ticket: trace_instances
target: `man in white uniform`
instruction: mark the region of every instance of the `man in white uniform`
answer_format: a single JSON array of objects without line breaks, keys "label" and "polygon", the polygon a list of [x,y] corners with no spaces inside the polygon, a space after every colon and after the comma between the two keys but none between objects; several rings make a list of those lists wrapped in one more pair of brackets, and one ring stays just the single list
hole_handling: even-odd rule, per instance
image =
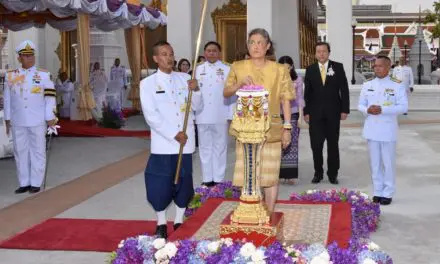
[{"label": "man in white uniform", "polygon": [[110,81],[116,81],[119,83],[120,89],[120,93],[119,91],[120,96],[119,100],[121,109],[123,107],[123,103],[125,99],[125,91],[127,88],[126,68],[125,67],[120,65],[120,59],[116,57],[114,64],[111,69],[110,74]]},{"label": "man in white uniform", "polygon": [[368,144],[370,157],[370,164],[372,176],[374,192],[373,201],[382,205],[389,205],[392,201],[392,197],[395,191],[395,163],[396,145],[398,129],[398,121],[397,116],[406,112],[408,107],[407,95],[401,81],[388,76],[391,64],[390,58],[383,56],[379,56],[376,60],[374,70],[377,77],[364,83],[359,100],[358,110],[367,116],[364,124],[363,137],[368,140]]},{"label": "man in white uniform", "polygon": [[20,186],[14,193],[23,193],[28,191],[31,193],[39,192],[44,178],[46,163],[46,138],[45,138],[47,126],[55,126],[56,122],[55,112],[56,110],[56,91],[53,83],[50,79],[50,75],[47,71],[35,68],[35,46],[32,42],[27,40],[19,44],[16,50],[18,58],[23,67],[8,72],[5,81],[4,101],[5,107],[5,121],[7,134],[12,133],[14,145],[14,153],[17,169],[18,178]]},{"label": "man in white uniform", "polygon": [[411,67],[407,66],[405,60],[405,58],[400,58],[400,63],[396,63],[396,66],[392,72],[392,77],[401,81],[403,86],[404,86],[407,96],[408,99],[410,94],[412,91],[413,93],[414,82],[413,73]]},{"label": "man in white uniform", "polygon": [[[202,95],[200,91],[196,80],[190,80],[191,76],[187,74],[173,71],[174,61],[174,51],[169,43],[162,41],[155,44],[153,48],[153,59],[159,67],[157,72],[142,80],[140,84],[140,100],[145,119],[151,130],[151,152],[145,172],[145,180],[147,199],[156,212],[158,220],[156,231],[156,235],[162,238],[167,238],[167,228],[166,209],[173,200],[176,206],[174,226],[174,231],[182,224],[185,211],[194,194],[192,175],[192,155],[195,150],[195,130],[193,122],[188,122],[187,132],[182,131],[189,89],[194,90],[191,105],[192,111],[200,111],[203,107]],[[180,177],[177,185],[173,184],[176,171],[180,144],[184,144]],[[193,120],[193,115],[190,111],[189,121]]]},{"label": "man in white uniform", "polygon": [[59,80],[61,80],[55,86],[57,93],[60,94],[61,101],[59,110],[60,112],[60,117],[65,118],[70,118],[70,108],[71,104],[72,94],[74,90],[74,86],[72,82],[69,80],[66,72],[61,72],[59,76]]},{"label": "man in white uniform", "polygon": [[225,175],[227,154],[228,132],[228,99],[224,99],[223,92],[226,77],[228,76],[230,67],[219,60],[221,50],[221,46],[216,42],[207,42],[204,48],[204,55],[207,60],[196,67],[196,77],[203,95],[204,103],[204,108],[200,111],[196,111],[196,119],[199,141],[199,151],[201,162],[203,181],[203,185],[210,187],[215,185],[223,181]]}]

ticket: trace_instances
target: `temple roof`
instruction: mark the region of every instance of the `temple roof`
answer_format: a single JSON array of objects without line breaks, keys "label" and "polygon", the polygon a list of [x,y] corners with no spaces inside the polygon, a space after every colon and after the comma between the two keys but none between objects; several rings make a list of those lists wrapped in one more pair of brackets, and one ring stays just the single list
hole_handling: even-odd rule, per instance
[{"label": "temple roof", "polygon": [[67,31],[75,29],[77,23],[76,19],[77,13],[85,13],[90,15],[90,24],[103,31],[112,31],[121,28],[127,28],[139,25],[143,25],[153,29],[159,25],[166,25],[166,17],[163,13],[156,9],[137,4],[137,1],[131,0],[127,1],[115,0],[72,0],[68,1],[50,0],[17,0],[13,1],[5,0],[0,0],[0,26],[1,26],[13,31],[17,31],[33,27],[43,27],[46,23],[62,31]]}]

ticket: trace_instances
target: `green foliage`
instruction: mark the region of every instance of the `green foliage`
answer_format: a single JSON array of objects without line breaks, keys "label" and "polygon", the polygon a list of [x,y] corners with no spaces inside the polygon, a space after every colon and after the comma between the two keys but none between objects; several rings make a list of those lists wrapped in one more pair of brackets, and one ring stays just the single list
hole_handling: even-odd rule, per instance
[{"label": "green foliage", "polygon": [[114,250],[110,255],[108,260],[105,262],[108,264],[112,264],[112,262],[116,259],[117,255],[117,254]]},{"label": "green foliage", "polygon": [[99,125],[102,127],[116,129],[120,129],[125,124],[125,120],[124,119],[121,111],[115,109],[111,109],[107,104],[103,109],[102,115],[102,119],[100,120]]},{"label": "green foliage", "polygon": [[434,10],[434,12],[428,11],[430,10],[426,11],[425,10],[426,14],[424,22],[425,24],[429,23],[433,23],[435,24],[432,30],[432,38],[439,38],[440,36],[440,1],[438,2],[434,2],[433,4]]},{"label": "green foliage", "polygon": [[228,189],[225,190],[224,193],[225,198],[230,199],[228,198],[232,198],[233,194],[232,190],[228,188]]}]

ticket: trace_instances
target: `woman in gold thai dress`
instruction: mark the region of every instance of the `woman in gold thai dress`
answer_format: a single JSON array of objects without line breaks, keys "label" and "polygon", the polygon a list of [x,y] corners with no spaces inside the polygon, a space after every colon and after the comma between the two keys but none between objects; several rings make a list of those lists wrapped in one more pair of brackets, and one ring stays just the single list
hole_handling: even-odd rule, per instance
[{"label": "woman in gold thai dress", "polygon": [[[271,40],[267,31],[260,28],[252,30],[249,34],[247,47],[249,56],[248,60],[235,61],[232,65],[225,85],[224,94],[225,97],[232,97],[242,86],[251,85],[260,85],[269,91],[269,114],[271,118],[270,128],[266,134],[266,142],[262,151],[262,160],[261,185],[264,189],[265,200],[269,213],[273,213],[278,194],[278,185],[281,156],[281,150],[289,145],[291,140],[291,128],[290,119],[291,115],[290,100],[294,99],[295,95],[291,85],[291,80],[287,67],[267,59],[267,56],[273,55],[273,49]],[[236,160],[234,178],[232,183],[236,186],[243,186],[244,177],[243,172],[244,165],[243,158],[243,149],[240,142],[236,141]],[[280,103],[282,107],[283,114],[286,118],[282,124],[280,109]]]}]

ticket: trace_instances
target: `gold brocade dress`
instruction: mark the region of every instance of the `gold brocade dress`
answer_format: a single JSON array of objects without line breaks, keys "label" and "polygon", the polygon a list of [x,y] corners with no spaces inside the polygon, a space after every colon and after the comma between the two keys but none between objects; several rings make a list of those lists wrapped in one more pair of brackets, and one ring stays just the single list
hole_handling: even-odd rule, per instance
[{"label": "gold brocade dress", "polygon": [[[263,86],[269,93],[269,114],[271,118],[270,128],[266,134],[266,142],[262,150],[261,159],[262,164],[261,181],[260,186],[265,187],[269,187],[278,184],[281,158],[281,138],[283,125],[280,114],[280,106],[282,101],[295,99],[295,94],[293,89],[291,89],[291,79],[287,67],[272,61],[267,61],[263,68],[258,68],[253,64],[251,60],[241,60],[233,63],[226,81],[226,88],[243,80],[246,76],[250,76],[255,84]],[[233,183],[236,186],[243,186],[244,177],[243,173],[244,165],[243,151],[242,144],[236,140],[236,159]],[[233,131],[230,130],[231,135],[235,136]]]}]

